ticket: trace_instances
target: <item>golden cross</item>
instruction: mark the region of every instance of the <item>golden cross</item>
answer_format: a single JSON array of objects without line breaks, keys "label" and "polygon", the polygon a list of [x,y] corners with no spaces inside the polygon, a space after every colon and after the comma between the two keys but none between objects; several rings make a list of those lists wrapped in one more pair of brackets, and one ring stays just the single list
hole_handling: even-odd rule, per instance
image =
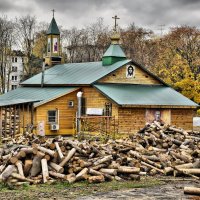
[{"label": "golden cross", "polygon": [[53,18],[54,16],[55,9],[54,11],[54,9],[50,11],[54,12],[53,13]]},{"label": "golden cross", "polygon": [[115,21],[114,27],[114,31],[117,31],[117,19],[121,19],[119,17],[118,18],[116,14],[114,17],[112,17]]}]

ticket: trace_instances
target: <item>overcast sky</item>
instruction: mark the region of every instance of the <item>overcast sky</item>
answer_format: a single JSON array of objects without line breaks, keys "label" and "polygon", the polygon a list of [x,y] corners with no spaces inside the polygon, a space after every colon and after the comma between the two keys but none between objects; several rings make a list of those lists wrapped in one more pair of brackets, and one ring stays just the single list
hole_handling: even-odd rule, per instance
[{"label": "overcast sky", "polygon": [[183,25],[195,26],[200,27],[200,0],[0,0],[0,15],[6,15],[10,18],[14,18],[16,16],[27,15],[25,14],[35,15],[38,21],[50,22],[52,17],[52,9],[56,9],[55,18],[58,25],[67,29],[73,27],[82,27],[96,21],[97,18],[102,17],[106,25],[112,25],[113,23],[112,16],[117,15],[120,17],[119,24],[123,28],[134,22],[137,26],[141,26],[158,32],[159,25],[165,25],[165,30],[172,26]]}]

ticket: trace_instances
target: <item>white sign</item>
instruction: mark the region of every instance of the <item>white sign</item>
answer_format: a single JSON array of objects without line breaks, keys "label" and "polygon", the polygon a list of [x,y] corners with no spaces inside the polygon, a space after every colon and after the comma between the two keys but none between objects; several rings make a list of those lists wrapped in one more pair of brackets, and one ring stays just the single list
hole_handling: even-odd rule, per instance
[{"label": "white sign", "polygon": [[44,121],[40,121],[39,123],[38,121],[38,135],[43,136],[45,136],[45,125]]},{"label": "white sign", "polygon": [[103,115],[103,109],[101,108],[87,108],[86,113],[88,115]]},{"label": "white sign", "polygon": [[200,126],[200,117],[193,117],[193,126]]}]

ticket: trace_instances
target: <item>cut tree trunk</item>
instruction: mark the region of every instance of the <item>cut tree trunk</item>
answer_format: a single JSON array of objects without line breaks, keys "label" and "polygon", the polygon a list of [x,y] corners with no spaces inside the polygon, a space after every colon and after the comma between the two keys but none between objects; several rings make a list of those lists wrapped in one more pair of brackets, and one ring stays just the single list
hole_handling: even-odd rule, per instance
[{"label": "cut tree trunk", "polygon": [[75,154],[76,150],[75,148],[72,148],[69,152],[67,156],[63,158],[62,162],[59,164],[62,168],[64,165],[66,165],[67,162],[71,159],[74,154]]},{"label": "cut tree trunk", "polygon": [[41,161],[42,171],[43,179],[43,183],[46,183],[49,177],[49,173],[48,169],[47,160],[46,159],[42,159]]},{"label": "cut tree trunk", "polygon": [[105,180],[103,175],[99,175],[97,176],[91,176],[88,178],[88,182],[91,183],[100,183],[105,181]]},{"label": "cut tree trunk", "polygon": [[199,195],[200,195],[200,188],[194,187],[184,187],[184,193],[186,194]]}]

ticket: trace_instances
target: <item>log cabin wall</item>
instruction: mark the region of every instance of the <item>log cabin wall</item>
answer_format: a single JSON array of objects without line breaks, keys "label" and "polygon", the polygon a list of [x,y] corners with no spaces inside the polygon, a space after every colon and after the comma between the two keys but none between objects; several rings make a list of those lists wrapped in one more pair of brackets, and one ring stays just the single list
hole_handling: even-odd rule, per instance
[{"label": "log cabin wall", "polygon": [[[35,121],[37,125],[40,121],[44,121],[45,127],[45,134],[48,135],[67,134],[73,134],[74,123],[74,119],[76,115],[77,107],[77,91],[75,91],[73,92],[65,95],[40,106],[36,107],[36,116]],[[59,130],[50,130],[50,124],[48,121],[48,111],[51,110],[58,110]],[[69,106],[69,101],[73,101],[74,105],[73,106]]]},{"label": "log cabin wall", "polygon": [[103,78],[98,81],[100,83],[115,83],[132,84],[151,84],[149,85],[156,84],[161,84],[160,82],[148,74],[146,72],[135,66],[135,73],[134,77],[130,78],[127,78],[126,75],[127,66],[124,66],[110,74]]},{"label": "log cabin wall", "polygon": [[186,130],[192,130],[193,128],[193,123],[194,111],[191,109],[171,109],[171,119],[172,125],[174,125],[178,127],[180,127]]},{"label": "log cabin wall", "polygon": [[139,130],[144,127],[145,123],[146,123],[145,118],[146,109],[144,108],[119,108],[118,116],[119,124],[119,133],[135,133]]},{"label": "log cabin wall", "polygon": [[83,89],[82,87],[83,96],[86,100],[86,108],[100,108],[105,109],[105,104],[108,103],[112,103],[112,116],[115,116],[116,120],[118,117],[118,108],[117,104],[116,104],[110,100],[108,99],[99,92],[94,88],[90,87],[84,87]]}]

